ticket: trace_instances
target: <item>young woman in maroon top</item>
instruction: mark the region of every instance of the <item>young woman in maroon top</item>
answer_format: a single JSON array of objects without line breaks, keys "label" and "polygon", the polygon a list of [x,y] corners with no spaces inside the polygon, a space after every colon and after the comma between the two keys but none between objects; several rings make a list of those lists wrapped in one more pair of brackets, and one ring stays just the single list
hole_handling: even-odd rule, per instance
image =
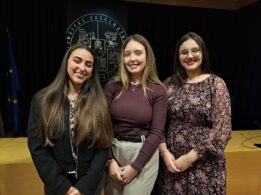
[{"label": "young woman in maroon top", "polygon": [[112,119],[115,136],[111,150],[110,159],[108,165],[109,176],[105,188],[105,194],[112,195],[120,194],[125,195],[141,194],[146,195],[150,194],[157,176],[159,163],[159,158],[158,147],[162,140],[167,108],[167,96],[165,87],[160,81],[157,74],[155,59],[152,48],[146,39],[142,35],[135,34],[127,38],[123,45],[121,53],[118,73],[114,79],[105,85],[105,94],[108,101]]}]

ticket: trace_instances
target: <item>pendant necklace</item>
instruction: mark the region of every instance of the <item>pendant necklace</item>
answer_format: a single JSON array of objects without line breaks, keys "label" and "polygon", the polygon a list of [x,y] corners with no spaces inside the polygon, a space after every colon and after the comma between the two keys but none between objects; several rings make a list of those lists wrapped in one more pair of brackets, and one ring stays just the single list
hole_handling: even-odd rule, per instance
[{"label": "pendant necklace", "polygon": [[137,90],[137,89],[140,85],[140,82],[134,83],[135,82],[130,82],[130,87],[132,92],[133,90],[133,92]]}]

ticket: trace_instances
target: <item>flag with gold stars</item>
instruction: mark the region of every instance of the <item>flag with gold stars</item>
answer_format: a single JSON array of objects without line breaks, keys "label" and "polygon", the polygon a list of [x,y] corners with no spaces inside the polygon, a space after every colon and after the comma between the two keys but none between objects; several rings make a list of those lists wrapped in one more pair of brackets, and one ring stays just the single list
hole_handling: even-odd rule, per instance
[{"label": "flag with gold stars", "polygon": [[12,34],[8,33],[7,40],[7,49],[8,54],[6,76],[8,84],[8,93],[6,98],[7,104],[7,109],[8,113],[7,114],[8,118],[8,122],[11,123],[10,126],[15,133],[18,133],[20,129],[20,122],[19,109],[18,92],[20,89],[18,74],[17,68],[14,56],[12,42],[11,35]]}]

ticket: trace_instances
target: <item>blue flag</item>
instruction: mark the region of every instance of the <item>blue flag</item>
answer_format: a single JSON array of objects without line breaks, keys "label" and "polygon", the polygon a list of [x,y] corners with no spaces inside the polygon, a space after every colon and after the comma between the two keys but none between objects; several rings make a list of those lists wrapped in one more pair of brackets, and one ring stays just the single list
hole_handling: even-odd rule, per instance
[{"label": "blue flag", "polygon": [[20,118],[19,114],[18,95],[18,91],[20,90],[20,86],[19,82],[18,73],[14,56],[13,52],[12,41],[10,33],[8,33],[7,42],[8,53],[7,72],[6,71],[7,80],[9,87],[7,101],[8,107],[7,105],[8,111],[8,121],[11,122],[11,127],[16,134],[20,129]]}]

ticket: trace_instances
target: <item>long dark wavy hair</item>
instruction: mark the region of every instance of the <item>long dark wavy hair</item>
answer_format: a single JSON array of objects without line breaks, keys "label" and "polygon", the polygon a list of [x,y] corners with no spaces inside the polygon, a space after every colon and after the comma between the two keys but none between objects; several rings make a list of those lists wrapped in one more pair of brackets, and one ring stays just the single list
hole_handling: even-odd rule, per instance
[{"label": "long dark wavy hair", "polygon": [[[93,140],[91,146],[99,148],[107,148],[111,146],[113,136],[113,132],[110,115],[106,99],[99,81],[95,65],[94,64],[92,75],[83,85],[75,105],[74,122],[74,144],[77,146],[89,137]],[[59,130],[59,133],[63,133],[65,121],[70,119],[64,117],[66,116],[65,106],[68,101],[67,97],[69,88],[68,87],[69,77],[67,70],[68,60],[73,51],[79,48],[85,49],[93,55],[92,51],[87,46],[80,44],[72,45],[65,54],[58,73],[56,77],[50,85],[40,91],[39,95],[41,96],[41,109],[38,128],[37,131],[39,135],[43,135],[45,139],[45,145],[53,146],[52,139],[54,134]]]},{"label": "long dark wavy hair", "polygon": [[205,43],[201,36],[200,36],[194,32],[189,32],[187,33],[181,37],[177,44],[175,49],[174,68],[174,75],[176,79],[176,81],[179,87],[183,86],[185,83],[187,79],[187,74],[185,70],[182,66],[179,59],[179,51],[181,44],[189,39],[193,39],[199,46],[200,49],[202,53],[203,58],[202,60],[201,69],[203,72],[204,73],[210,73],[212,72],[210,66],[211,68],[208,51]]}]

